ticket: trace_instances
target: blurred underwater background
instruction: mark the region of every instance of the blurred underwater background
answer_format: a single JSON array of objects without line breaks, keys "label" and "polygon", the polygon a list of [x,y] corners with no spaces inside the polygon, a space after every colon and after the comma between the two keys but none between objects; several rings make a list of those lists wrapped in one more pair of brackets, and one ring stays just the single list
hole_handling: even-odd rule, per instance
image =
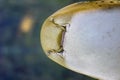
[{"label": "blurred underwater background", "polygon": [[42,24],[46,18],[56,11],[57,10],[65,6],[78,1],[84,1],[82,0],[0,0],[0,80],[96,80],[87,76],[76,73],[69,70],[60,66],[49,59],[47,57],[44,53],[41,47],[40,40],[40,31]]}]

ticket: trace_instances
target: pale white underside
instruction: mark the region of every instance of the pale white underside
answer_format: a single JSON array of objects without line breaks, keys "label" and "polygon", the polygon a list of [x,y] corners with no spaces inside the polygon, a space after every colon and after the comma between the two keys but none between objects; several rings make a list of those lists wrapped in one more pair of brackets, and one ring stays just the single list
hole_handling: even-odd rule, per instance
[{"label": "pale white underside", "polygon": [[106,10],[100,10],[85,12],[78,13],[72,17],[70,25],[71,26],[67,28],[67,32],[66,32],[64,41],[63,46],[64,44],[64,50],[65,50],[63,54],[65,59],[65,64],[66,62],[67,67],[75,71],[89,75],[95,77],[105,80],[120,80],[120,9],[110,9]]}]

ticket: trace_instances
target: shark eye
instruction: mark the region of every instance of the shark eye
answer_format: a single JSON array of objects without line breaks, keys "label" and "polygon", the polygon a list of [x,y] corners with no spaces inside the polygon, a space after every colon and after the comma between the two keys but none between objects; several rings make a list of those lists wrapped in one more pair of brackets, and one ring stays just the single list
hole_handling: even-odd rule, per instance
[{"label": "shark eye", "polygon": [[41,31],[41,43],[44,51],[50,59],[51,59],[61,65],[76,72],[91,76],[92,77],[104,80],[120,80],[120,43],[120,15],[120,1],[118,0],[96,0],[98,1],[94,1],[80,2],[69,5],[59,10],[47,18],[43,24]]}]

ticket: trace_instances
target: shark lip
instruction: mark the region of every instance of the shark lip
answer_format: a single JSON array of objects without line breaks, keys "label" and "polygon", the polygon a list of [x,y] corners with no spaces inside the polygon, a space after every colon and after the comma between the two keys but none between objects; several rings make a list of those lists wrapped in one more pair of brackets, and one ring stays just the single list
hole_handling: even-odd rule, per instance
[{"label": "shark lip", "polygon": [[[50,20],[57,28],[61,29],[60,35],[60,39],[59,44],[60,42],[59,47],[59,49],[52,49],[48,50],[48,54],[50,55],[51,53],[55,53],[59,55],[63,58],[64,48],[64,44],[63,46],[64,43],[65,35],[69,26],[71,25],[68,23],[63,24],[63,25],[56,23],[54,18],[51,18]],[[58,38],[59,38],[59,37],[58,36]]]}]

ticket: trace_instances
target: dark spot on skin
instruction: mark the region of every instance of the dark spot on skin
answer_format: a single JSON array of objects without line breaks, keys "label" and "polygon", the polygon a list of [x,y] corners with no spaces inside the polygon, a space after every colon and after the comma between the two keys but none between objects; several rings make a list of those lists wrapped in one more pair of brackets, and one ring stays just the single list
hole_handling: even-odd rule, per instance
[{"label": "dark spot on skin", "polygon": [[110,3],[114,3],[114,1],[110,1]]},{"label": "dark spot on skin", "polygon": [[104,1],[100,1],[103,3],[104,3]]},{"label": "dark spot on skin", "polygon": [[94,3],[97,4],[98,4],[98,2]]},{"label": "dark spot on skin", "polygon": [[100,7],[102,7],[102,5],[97,5]]}]

